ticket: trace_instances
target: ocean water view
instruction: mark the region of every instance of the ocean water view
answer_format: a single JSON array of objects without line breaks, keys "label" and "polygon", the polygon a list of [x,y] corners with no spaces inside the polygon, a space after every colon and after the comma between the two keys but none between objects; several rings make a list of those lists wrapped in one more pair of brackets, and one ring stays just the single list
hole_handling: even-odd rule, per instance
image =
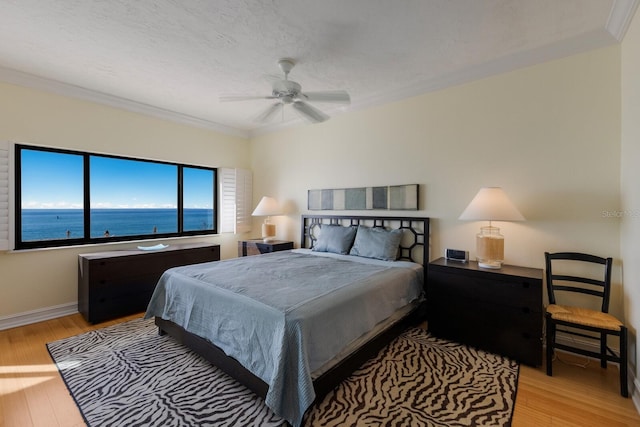
[{"label": "ocean water view", "polygon": [[[170,233],[177,233],[177,209],[92,209],[90,237],[146,235]],[[83,209],[22,209],[22,241],[31,241],[74,238],[82,238],[84,225]],[[208,230],[213,228],[213,209],[184,209],[184,231]]]}]

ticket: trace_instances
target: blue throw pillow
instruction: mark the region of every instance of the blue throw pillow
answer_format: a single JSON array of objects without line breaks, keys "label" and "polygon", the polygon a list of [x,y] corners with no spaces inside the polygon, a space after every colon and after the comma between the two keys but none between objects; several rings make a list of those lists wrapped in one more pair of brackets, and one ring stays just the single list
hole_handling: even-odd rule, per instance
[{"label": "blue throw pillow", "polygon": [[393,261],[397,259],[399,245],[402,238],[403,231],[401,229],[389,230],[380,227],[368,228],[370,227],[359,226],[357,232],[354,243],[350,250],[349,254],[363,257],[379,259],[389,261]]},{"label": "blue throw pillow", "polygon": [[319,252],[330,252],[340,254],[348,254],[355,238],[357,229],[354,227],[345,227],[338,225],[323,224],[321,227],[320,233],[316,242],[312,250]]}]

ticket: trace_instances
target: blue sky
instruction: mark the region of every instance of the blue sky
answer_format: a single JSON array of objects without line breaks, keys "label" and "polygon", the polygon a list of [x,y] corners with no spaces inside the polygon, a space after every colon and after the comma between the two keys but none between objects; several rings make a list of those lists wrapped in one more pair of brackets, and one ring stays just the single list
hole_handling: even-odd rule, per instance
[{"label": "blue sky", "polygon": [[[91,158],[91,208],[177,208],[177,166],[140,161],[95,156]],[[81,209],[83,200],[83,158],[79,155],[22,149],[22,209]],[[212,208],[213,181],[211,171],[194,168],[184,168],[184,187],[184,208]]]}]

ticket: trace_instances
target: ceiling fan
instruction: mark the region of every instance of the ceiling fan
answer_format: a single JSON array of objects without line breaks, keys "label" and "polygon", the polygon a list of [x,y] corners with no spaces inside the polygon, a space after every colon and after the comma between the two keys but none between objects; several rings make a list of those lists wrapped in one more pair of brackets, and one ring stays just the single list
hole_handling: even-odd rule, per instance
[{"label": "ceiling fan", "polygon": [[261,122],[268,122],[277,112],[283,112],[285,105],[290,105],[305,118],[314,123],[322,122],[328,120],[329,116],[323,112],[309,104],[308,102],[320,102],[350,104],[350,95],[344,90],[309,92],[303,92],[300,84],[294,81],[288,79],[289,73],[296,63],[292,58],[283,58],[278,61],[279,66],[284,75],[283,79],[274,76],[270,76],[272,81],[272,91],[270,95],[262,96],[226,95],[220,96],[220,102],[251,100],[258,99],[272,99],[276,101],[254,119]]}]

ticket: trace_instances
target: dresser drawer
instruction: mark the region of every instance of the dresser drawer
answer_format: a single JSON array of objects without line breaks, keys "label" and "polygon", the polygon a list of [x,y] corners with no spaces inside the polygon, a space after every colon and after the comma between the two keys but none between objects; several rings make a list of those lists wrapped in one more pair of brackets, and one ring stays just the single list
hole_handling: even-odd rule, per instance
[{"label": "dresser drawer", "polygon": [[529,311],[511,307],[495,305],[491,303],[462,298],[454,301],[447,301],[443,303],[429,305],[429,319],[428,328],[430,332],[439,337],[460,342],[492,352],[497,353],[534,366],[541,364],[541,355],[542,313]]},{"label": "dresser drawer", "polygon": [[174,250],[166,252],[150,253],[145,253],[137,255],[118,257],[110,257],[102,259],[94,259],[89,262],[89,267],[91,274],[91,280],[95,282],[101,282],[105,280],[132,279],[132,278],[153,275],[157,276],[156,281],[163,272],[172,267],[184,265],[211,261],[219,258],[219,247],[213,248],[202,248],[187,250]]},{"label": "dresser drawer", "polygon": [[147,305],[151,298],[154,288],[139,286],[132,286],[130,287],[104,288],[92,290],[90,301],[91,309],[87,320],[93,323],[102,321],[146,310]]},{"label": "dresser drawer", "polygon": [[435,285],[429,288],[429,294],[439,299],[443,298],[452,299],[465,297],[480,301],[490,302],[497,305],[502,305],[542,313],[541,284],[525,278],[514,278],[508,276],[501,280],[468,275],[463,275],[438,271],[429,271],[429,281]]},{"label": "dresser drawer", "polygon": [[101,278],[96,278],[91,281],[90,295],[92,296],[97,291],[105,289],[112,293],[129,293],[144,289],[150,289],[153,291],[162,273],[145,274],[142,272],[126,277],[119,276],[117,277],[110,277],[106,276]]}]

